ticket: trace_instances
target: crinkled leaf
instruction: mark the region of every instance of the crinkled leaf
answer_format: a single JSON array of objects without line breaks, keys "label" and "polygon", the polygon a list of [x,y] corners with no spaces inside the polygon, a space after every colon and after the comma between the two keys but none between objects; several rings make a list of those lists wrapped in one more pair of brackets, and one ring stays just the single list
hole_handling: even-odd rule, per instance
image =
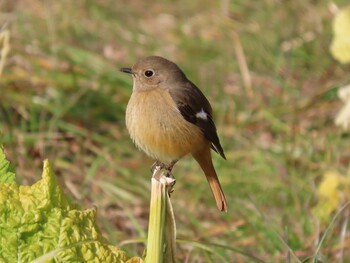
[{"label": "crinkled leaf", "polygon": [[0,182],[7,183],[15,182],[15,175],[14,171],[11,166],[9,162],[9,161],[6,160],[5,155],[1,146],[0,147]]},{"label": "crinkled leaf", "polygon": [[342,63],[350,63],[350,5],[340,11],[336,16],[333,23],[333,31],[334,37],[330,49],[333,57]]},{"label": "crinkled leaf", "polygon": [[[109,244],[102,236],[96,224],[96,208],[82,210],[68,200],[59,186],[48,161],[44,161],[43,178],[31,186],[19,186],[12,180],[0,181],[0,262],[127,262],[128,258],[124,252]],[[0,162],[1,166],[0,173],[8,173],[8,163],[0,149]],[[137,262],[138,258],[132,258],[128,262]]]}]

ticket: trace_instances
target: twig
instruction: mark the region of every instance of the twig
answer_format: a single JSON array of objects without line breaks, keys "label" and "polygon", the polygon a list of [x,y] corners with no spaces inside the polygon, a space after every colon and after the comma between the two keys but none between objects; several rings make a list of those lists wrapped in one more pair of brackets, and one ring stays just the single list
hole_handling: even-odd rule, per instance
[{"label": "twig", "polygon": [[253,90],[252,89],[252,82],[251,77],[246,60],[244,53],[244,51],[239,38],[238,34],[234,31],[232,29],[232,37],[234,45],[234,48],[238,62],[241,74],[242,74],[243,82],[248,98],[253,98],[254,94]]},{"label": "twig", "polygon": [[8,27],[8,23],[5,23],[0,30],[0,46],[1,50],[0,55],[0,77],[1,77],[5,64],[7,56],[9,52],[10,48],[9,39],[10,41],[10,33]]}]

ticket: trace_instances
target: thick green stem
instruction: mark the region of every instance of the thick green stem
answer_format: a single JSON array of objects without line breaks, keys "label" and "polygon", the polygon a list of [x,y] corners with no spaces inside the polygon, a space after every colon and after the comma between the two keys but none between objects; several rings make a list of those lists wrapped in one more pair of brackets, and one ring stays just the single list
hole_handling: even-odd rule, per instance
[{"label": "thick green stem", "polygon": [[150,207],[150,211],[148,235],[147,246],[147,253],[145,261],[147,263],[161,263],[165,262],[170,263],[175,262],[175,246],[176,230],[174,216],[169,194],[176,180],[168,176],[168,173],[160,169],[160,167],[156,167],[152,179],[152,183]]}]

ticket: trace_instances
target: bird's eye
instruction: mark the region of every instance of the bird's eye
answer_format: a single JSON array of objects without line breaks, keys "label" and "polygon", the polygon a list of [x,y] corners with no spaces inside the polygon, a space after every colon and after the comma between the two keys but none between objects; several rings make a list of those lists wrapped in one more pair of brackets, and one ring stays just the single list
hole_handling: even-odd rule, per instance
[{"label": "bird's eye", "polygon": [[151,70],[146,70],[144,73],[144,75],[148,78],[152,77],[154,74],[155,73]]}]

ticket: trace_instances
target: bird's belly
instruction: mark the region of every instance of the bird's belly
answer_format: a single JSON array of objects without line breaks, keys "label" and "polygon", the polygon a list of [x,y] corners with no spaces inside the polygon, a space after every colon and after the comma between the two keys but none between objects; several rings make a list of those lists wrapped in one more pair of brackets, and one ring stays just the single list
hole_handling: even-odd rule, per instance
[{"label": "bird's belly", "polygon": [[141,149],[148,155],[160,161],[167,162],[178,159],[189,153],[196,151],[197,148],[203,145],[206,141],[202,132],[198,127],[184,119],[167,91],[151,90],[145,94],[142,92],[134,92],[131,97],[128,104],[126,114],[126,125],[129,131],[131,137],[137,146]]}]

